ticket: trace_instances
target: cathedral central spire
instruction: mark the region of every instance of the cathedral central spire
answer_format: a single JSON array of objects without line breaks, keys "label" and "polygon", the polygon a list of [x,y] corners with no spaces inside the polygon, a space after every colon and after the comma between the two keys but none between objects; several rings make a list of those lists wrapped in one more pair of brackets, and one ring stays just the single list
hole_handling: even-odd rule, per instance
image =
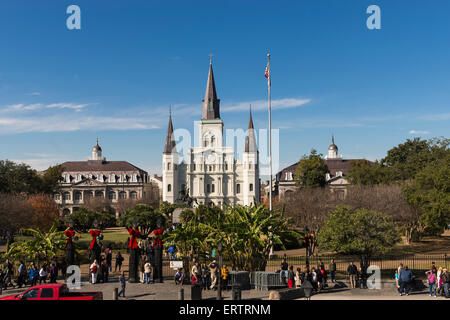
[{"label": "cathedral central spire", "polygon": [[208,77],[206,88],[205,96],[202,101],[203,103],[202,120],[209,120],[220,119],[220,101],[217,97],[213,71],[211,58],[210,61]]}]

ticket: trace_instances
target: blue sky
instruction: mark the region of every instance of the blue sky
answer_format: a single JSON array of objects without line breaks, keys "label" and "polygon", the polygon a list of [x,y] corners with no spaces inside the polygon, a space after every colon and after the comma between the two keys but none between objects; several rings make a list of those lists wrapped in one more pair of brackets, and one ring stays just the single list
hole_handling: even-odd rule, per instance
[{"label": "blue sky", "polygon": [[[174,127],[193,130],[193,121],[201,118],[201,100],[204,94],[210,53],[214,55],[213,61],[216,84],[226,128],[247,128],[249,103],[253,104],[253,117],[256,129],[267,127],[267,87],[264,72],[267,52],[271,53],[273,113],[273,127],[280,130],[280,167],[292,164],[314,147],[325,155],[332,132],[344,158],[381,159],[391,147],[417,136],[428,138],[439,136],[449,137],[450,129],[450,27],[448,23],[449,1],[406,0],[384,1],[347,0],[287,1],[158,1],[140,0],[98,1],[71,0],[35,1],[7,0],[0,2],[0,158],[24,162],[38,169],[69,160],[86,160],[97,137],[108,160],[126,160],[152,173],[161,173],[161,155],[166,131],[169,105],[173,105]],[[81,30],[68,30],[66,9],[71,3],[81,7]],[[366,9],[371,3],[381,7],[381,30],[368,30]]]}]

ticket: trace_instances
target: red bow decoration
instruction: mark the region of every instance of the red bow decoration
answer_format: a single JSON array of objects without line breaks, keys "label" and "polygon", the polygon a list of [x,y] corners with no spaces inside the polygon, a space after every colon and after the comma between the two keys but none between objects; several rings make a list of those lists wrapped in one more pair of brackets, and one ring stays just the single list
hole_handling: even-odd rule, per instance
[{"label": "red bow decoration", "polygon": [[74,231],[69,228],[70,229],[67,229],[64,233],[64,234],[67,238],[65,246],[66,249],[67,247],[70,242],[72,242],[72,238],[74,237],[75,233],[75,231]]},{"label": "red bow decoration", "polygon": [[131,234],[131,239],[130,239],[128,247],[133,249],[137,249],[138,247],[136,237],[138,237],[140,235],[140,231],[137,229],[130,228],[129,231],[130,236]]},{"label": "red bow decoration", "polygon": [[100,235],[102,233],[99,230],[95,229],[94,230],[90,230],[89,232],[92,238],[93,238],[89,247],[89,250],[93,250],[94,245],[96,240],[96,237]]},{"label": "red bow decoration", "polygon": [[154,248],[157,242],[158,242],[159,246],[162,247],[162,242],[160,238],[158,237],[163,234],[164,231],[162,229],[158,229],[154,231],[154,234],[156,237],[153,244],[153,246]]},{"label": "red bow decoration", "polygon": [[309,246],[311,240],[311,236],[309,233],[305,238],[305,245],[308,246]]}]

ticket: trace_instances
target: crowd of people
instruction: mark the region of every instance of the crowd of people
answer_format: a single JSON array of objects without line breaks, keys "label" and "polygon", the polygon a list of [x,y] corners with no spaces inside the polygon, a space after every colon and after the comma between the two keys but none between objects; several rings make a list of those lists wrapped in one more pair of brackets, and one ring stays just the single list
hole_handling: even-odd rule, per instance
[{"label": "crowd of people", "polygon": [[336,274],[336,264],[333,258],[329,265],[327,270],[324,263],[321,260],[316,267],[307,266],[302,269],[301,267],[297,267],[294,272],[294,265],[289,265],[284,257],[281,264],[280,277],[280,281],[284,284],[289,288],[300,288],[307,280],[311,283],[314,292],[318,293],[328,286],[328,280],[333,283],[337,280],[335,278]]},{"label": "crowd of people", "polygon": [[[7,258],[0,271],[0,285],[3,290],[6,290],[10,288],[21,288],[27,286],[32,286],[44,283],[56,283],[59,275],[62,275],[65,279],[67,266],[64,259],[54,259],[50,264],[43,264],[39,269],[34,262],[29,263],[28,268],[22,259],[21,259],[16,271],[14,266]],[[15,270],[18,276],[14,280]]]},{"label": "crowd of people", "polygon": [[[228,267],[225,263],[221,269],[215,260],[208,264],[204,263],[200,264],[195,257],[193,258],[192,265],[190,272],[190,280],[191,284],[201,286],[203,290],[217,290],[220,282],[221,289],[225,290],[229,289],[228,283],[229,277],[229,272]],[[183,285],[185,279],[185,276],[183,272],[183,268],[178,268],[174,276],[174,280],[176,285]]]},{"label": "crowd of people", "polygon": [[[425,272],[427,279],[428,286],[429,290],[429,296],[433,297],[443,296],[450,299],[450,275],[446,267],[439,267],[438,269],[433,261],[432,263],[431,269]],[[415,277],[411,270],[409,269],[407,265],[400,264],[395,273],[396,286],[401,297],[404,293],[407,297],[410,294],[411,288],[414,284]]]}]

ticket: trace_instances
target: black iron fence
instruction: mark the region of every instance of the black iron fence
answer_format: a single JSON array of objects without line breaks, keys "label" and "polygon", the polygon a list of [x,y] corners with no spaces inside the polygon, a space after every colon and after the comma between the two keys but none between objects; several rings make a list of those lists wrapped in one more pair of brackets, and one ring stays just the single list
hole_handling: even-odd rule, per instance
[{"label": "black iron fence", "polygon": [[[392,255],[385,255],[377,257],[372,257],[370,260],[370,265],[378,266],[382,272],[391,271],[397,269],[400,263],[406,266],[413,271],[424,271],[431,269],[432,263],[435,263],[436,267],[450,267],[450,255],[444,253],[442,254],[421,254],[396,256]],[[310,267],[318,267],[320,261],[324,263],[326,269],[328,270],[331,259],[335,260],[337,272],[346,273],[349,263],[352,262],[359,267],[360,261],[359,256],[316,255],[308,257]],[[306,267],[306,256],[286,256],[286,262],[290,265],[294,265],[294,270],[298,267],[302,268],[302,269]],[[266,271],[276,271],[281,269],[281,264],[284,257],[279,255],[278,257],[271,259],[267,262]]]}]

